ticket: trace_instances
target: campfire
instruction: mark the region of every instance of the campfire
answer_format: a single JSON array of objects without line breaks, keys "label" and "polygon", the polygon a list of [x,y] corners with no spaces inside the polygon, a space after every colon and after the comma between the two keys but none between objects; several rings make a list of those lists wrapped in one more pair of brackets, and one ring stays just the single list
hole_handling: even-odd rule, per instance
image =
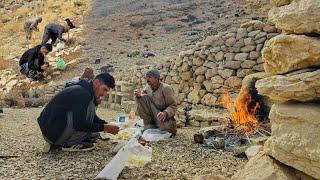
[{"label": "campfire", "polygon": [[238,147],[248,146],[252,143],[252,139],[256,139],[260,137],[268,137],[270,134],[267,121],[268,115],[266,108],[266,106],[262,101],[255,89],[256,88],[247,88],[245,89],[241,89],[236,99],[233,101],[231,97],[230,93],[224,94],[222,98],[222,105],[226,108],[228,116],[223,122],[221,126],[217,126],[210,130],[205,133],[204,138],[204,145],[216,149],[223,149],[227,151],[234,151]]},{"label": "campfire", "polygon": [[222,98],[222,103],[226,109],[227,109],[230,114],[230,117],[226,119],[225,120],[223,124],[223,128],[227,131],[231,129],[235,133],[239,135],[249,135],[257,133],[259,129],[259,125],[258,120],[256,117],[256,114],[259,108],[260,108],[260,104],[258,102],[254,102],[254,107],[250,109],[249,110],[251,102],[252,104],[252,99],[250,95],[248,90],[243,90],[236,99],[235,102],[233,102],[229,93],[224,94]]}]

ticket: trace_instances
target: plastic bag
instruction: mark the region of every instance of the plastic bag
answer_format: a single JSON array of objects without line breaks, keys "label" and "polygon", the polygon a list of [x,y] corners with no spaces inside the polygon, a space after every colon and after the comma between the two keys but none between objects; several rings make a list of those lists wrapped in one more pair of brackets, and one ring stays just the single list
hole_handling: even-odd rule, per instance
[{"label": "plastic bag", "polygon": [[96,179],[107,179],[116,180],[121,172],[125,166],[131,166],[142,167],[152,160],[152,151],[151,147],[145,147],[140,144],[137,139],[133,138],[122,148],[121,148],[114,158],[108,163],[105,167],[95,178]]},{"label": "plastic bag", "polygon": [[136,121],[135,122],[133,126],[137,128],[143,128],[144,126],[143,120],[141,119],[140,119]]},{"label": "plastic bag", "polygon": [[142,135],[142,138],[147,141],[157,141],[169,139],[171,135],[172,134],[166,131],[162,131],[158,129],[148,129],[144,131]]},{"label": "plastic bag", "polygon": [[119,131],[117,135],[116,136],[117,139],[120,140],[130,140],[132,138],[136,138],[138,139],[141,135],[141,130],[137,128],[126,128],[126,129]]},{"label": "plastic bag", "polygon": [[58,51],[63,50],[65,47],[65,43],[62,41],[61,41],[57,43],[56,47]]},{"label": "plastic bag", "polygon": [[58,57],[56,59],[56,64],[58,69],[61,70],[65,70],[66,68],[66,64],[64,60],[62,58]]}]

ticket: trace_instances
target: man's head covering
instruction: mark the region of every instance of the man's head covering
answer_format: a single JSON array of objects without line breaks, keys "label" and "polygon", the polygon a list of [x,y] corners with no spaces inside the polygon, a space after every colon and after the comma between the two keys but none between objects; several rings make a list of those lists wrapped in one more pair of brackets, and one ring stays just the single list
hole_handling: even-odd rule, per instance
[{"label": "man's head covering", "polygon": [[83,79],[87,79],[91,80],[95,78],[94,77],[93,69],[89,68],[85,68],[85,70],[81,77],[79,78]]},{"label": "man's head covering", "polygon": [[160,74],[158,70],[156,69],[151,69],[153,70],[149,70],[146,74],[146,76],[150,76],[155,78],[159,80],[160,80]]},{"label": "man's head covering", "polygon": [[72,29],[75,28],[74,24],[73,24],[69,18],[68,18],[64,20],[68,23],[67,24],[71,30]]}]

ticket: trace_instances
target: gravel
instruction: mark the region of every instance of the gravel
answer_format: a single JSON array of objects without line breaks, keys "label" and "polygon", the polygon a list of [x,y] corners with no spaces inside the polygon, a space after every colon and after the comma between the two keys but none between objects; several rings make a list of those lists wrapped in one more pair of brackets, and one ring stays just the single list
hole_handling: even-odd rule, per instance
[{"label": "gravel", "polygon": [[[4,109],[4,116],[0,118],[0,165],[0,179],[80,179],[93,179],[115,155],[111,150],[115,145],[109,142],[101,141],[96,145],[97,147],[94,151],[88,152],[65,152],[43,153],[42,150],[44,143],[36,120],[41,111],[41,108],[35,108],[29,109]],[[212,174],[220,175],[226,178],[230,178],[235,172],[245,164],[246,159],[236,158],[231,153],[216,151],[202,147],[198,144],[193,144],[193,134],[199,129],[195,128],[184,128],[178,130],[178,134],[175,138],[165,141],[151,144],[153,151],[153,158],[152,162],[143,168],[125,168],[118,179],[193,179],[199,175]],[[108,119],[113,119],[117,116],[117,112],[98,109],[98,115],[106,119],[108,113]],[[4,158],[3,155],[18,156]]]}]

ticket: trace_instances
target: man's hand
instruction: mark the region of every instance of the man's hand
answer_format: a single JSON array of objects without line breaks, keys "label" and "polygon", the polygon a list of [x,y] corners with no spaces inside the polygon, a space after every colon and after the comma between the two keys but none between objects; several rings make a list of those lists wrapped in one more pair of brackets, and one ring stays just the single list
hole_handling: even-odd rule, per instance
[{"label": "man's hand", "polygon": [[104,132],[109,133],[114,135],[118,133],[119,131],[119,127],[115,125],[104,124]]},{"label": "man's hand", "polygon": [[137,90],[134,91],[134,96],[138,98],[141,97],[141,91]]},{"label": "man's hand", "polygon": [[47,71],[49,66],[50,65],[46,63],[42,65],[41,68],[42,70]]},{"label": "man's hand", "polygon": [[165,120],[167,116],[166,112],[159,112],[157,115],[157,119],[160,121],[164,121]]}]

